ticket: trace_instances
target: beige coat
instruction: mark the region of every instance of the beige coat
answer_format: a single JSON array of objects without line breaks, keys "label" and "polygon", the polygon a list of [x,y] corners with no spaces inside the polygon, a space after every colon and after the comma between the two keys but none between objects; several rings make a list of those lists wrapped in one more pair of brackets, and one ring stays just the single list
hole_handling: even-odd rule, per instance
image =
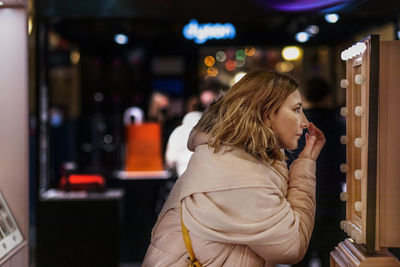
[{"label": "beige coat", "polygon": [[284,162],[277,163],[273,166],[266,163],[262,163],[243,151],[237,150],[215,153],[207,145],[201,144],[196,147],[186,171],[178,180],[160,214],[152,234],[151,242],[143,262],[143,267],[186,267],[188,255],[183,241],[180,220],[180,210],[182,205],[183,221],[189,230],[195,255],[203,266],[255,267],[270,266],[274,263],[294,263],[300,260],[305,254],[312,231],[315,211],[315,161],[308,159],[298,159],[293,162],[289,173]]}]

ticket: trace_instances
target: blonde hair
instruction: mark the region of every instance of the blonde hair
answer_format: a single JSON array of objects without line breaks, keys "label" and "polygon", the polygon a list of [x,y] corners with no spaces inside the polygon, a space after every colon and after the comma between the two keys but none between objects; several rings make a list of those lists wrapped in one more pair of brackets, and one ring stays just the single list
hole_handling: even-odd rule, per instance
[{"label": "blonde hair", "polygon": [[270,127],[269,120],[270,115],[276,113],[288,95],[298,89],[298,83],[288,76],[277,72],[261,71],[253,71],[246,75],[206,110],[196,126],[194,128],[210,134],[209,146],[214,148],[214,152],[220,151],[223,146],[242,149],[256,158],[260,160],[264,160],[272,163],[276,160],[283,160],[285,157],[281,150],[277,137]]}]

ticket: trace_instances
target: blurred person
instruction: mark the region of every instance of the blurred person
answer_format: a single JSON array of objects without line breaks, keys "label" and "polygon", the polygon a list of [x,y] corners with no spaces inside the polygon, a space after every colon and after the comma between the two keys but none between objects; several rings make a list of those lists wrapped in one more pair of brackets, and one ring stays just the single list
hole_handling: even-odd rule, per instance
[{"label": "blurred person", "polygon": [[164,124],[167,119],[170,106],[170,99],[168,95],[162,92],[156,92],[153,93],[150,100],[150,104],[148,114],[148,120],[151,121],[160,122],[158,123]]},{"label": "blurred person", "polygon": [[[297,82],[285,75],[276,72],[254,71],[245,76],[206,110],[190,135],[187,146],[193,153],[186,170],[177,181],[153,229],[151,242],[143,263],[142,267],[172,266],[201,266],[238,266],[243,267],[272,266],[276,263],[294,263],[299,261],[306,252],[313,226],[315,207],[315,162],[325,142],[324,134],[313,124],[308,122],[302,110],[302,102]],[[306,145],[288,171],[285,161],[284,149],[296,149],[300,136],[307,127],[309,132],[306,136]]]},{"label": "blurred person", "polygon": [[[174,129],[168,139],[165,155],[165,163],[166,167],[171,173],[171,179],[168,180],[160,186],[155,211],[157,215],[161,210],[170,193],[170,192],[178,177],[182,175],[186,168],[192,154],[192,152],[187,148],[187,144],[190,132],[197,123],[202,115],[202,111],[206,108],[215,100],[216,94],[210,90],[201,92],[200,97],[196,96],[189,98],[187,102],[187,107],[189,107],[188,112],[184,117],[181,125]],[[197,98],[197,102],[193,100]]]},{"label": "blurred person", "polygon": [[[345,174],[341,173],[339,166],[346,161],[346,147],[340,143],[340,137],[346,134],[346,129],[345,120],[339,114],[339,110],[332,108],[332,89],[324,79],[320,77],[315,77],[306,81],[305,85],[302,89],[304,98],[304,112],[308,119],[318,125],[321,130],[325,133],[326,139],[326,144],[317,160],[316,177],[317,177],[316,194],[316,215],[315,224],[308,251],[302,261],[294,266],[303,266],[328,267],[330,264],[330,253],[338,243],[344,240],[346,236],[344,232],[340,229],[340,221],[345,219],[345,203],[339,199],[345,179]],[[299,140],[299,149],[293,152],[292,156],[296,157],[305,143],[304,136]]]},{"label": "blurred person", "polygon": [[169,95],[166,92],[156,91],[151,94],[150,103],[148,111],[148,122],[156,122],[160,124],[161,128],[161,145],[162,143],[161,155],[164,155],[166,149],[166,145],[168,140],[168,137],[172,131],[175,126],[170,115],[171,100]]},{"label": "blurred person", "polygon": [[[186,168],[192,153],[187,147],[187,144],[190,132],[197,123],[201,116],[203,111],[214,101],[217,96],[218,95],[211,90],[205,90],[200,93],[199,104],[196,110],[192,110],[187,113],[182,120],[182,124],[173,130],[168,140],[165,157],[166,165],[170,170],[174,170],[178,176],[182,175]],[[193,99],[189,98],[188,102],[191,102]]]},{"label": "blurred person", "polygon": [[183,119],[181,125],[174,129],[170,136],[168,140],[165,156],[165,163],[168,169],[176,172],[177,176],[182,175],[186,168],[192,153],[192,152],[188,150],[187,145],[186,145],[191,131],[201,117],[202,113],[198,111],[193,111],[186,114]]}]

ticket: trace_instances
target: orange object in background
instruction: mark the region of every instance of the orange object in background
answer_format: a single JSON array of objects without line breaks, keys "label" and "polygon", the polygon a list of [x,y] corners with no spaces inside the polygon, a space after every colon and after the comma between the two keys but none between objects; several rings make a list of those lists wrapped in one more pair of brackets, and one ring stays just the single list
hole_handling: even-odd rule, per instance
[{"label": "orange object in background", "polygon": [[141,124],[134,124],[126,126],[127,136],[127,142],[126,165],[125,170],[130,172],[135,171],[158,171],[163,170],[163,163],[161,154],[161,127],[159,123],[143,123]]},{"label": "orange object in background", "polygon": [[71,174],[66,177],[65,176],[61,177],[60,182],[59,184],[61,189],[68,191],[69,190],[76,191],[74,190],[95,191],[100,191],[105,189],[105,180],[103,176],[97,175],[74,174]]}]

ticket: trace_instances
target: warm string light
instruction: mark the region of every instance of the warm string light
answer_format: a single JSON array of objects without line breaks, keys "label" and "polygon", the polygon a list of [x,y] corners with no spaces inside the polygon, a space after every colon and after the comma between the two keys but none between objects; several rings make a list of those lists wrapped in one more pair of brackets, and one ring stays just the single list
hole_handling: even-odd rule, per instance
[{"label": "warm string light", "polygon": [[[256,48],[253,46],[245,46],[247,47],[236,49],[230,48],[226,50],[220,50],[215,53],[215,56],[210,55],[204,56],[203,62],[206,66],[205,71],[205,78],[213,78],[219,75],[221,66],[222,65],[225,70],[229,72],[233,72],[239,68],[245,67],[246,63],[246,59],[256,55]],[[232,78],[232,82],[236,79]]]}]

